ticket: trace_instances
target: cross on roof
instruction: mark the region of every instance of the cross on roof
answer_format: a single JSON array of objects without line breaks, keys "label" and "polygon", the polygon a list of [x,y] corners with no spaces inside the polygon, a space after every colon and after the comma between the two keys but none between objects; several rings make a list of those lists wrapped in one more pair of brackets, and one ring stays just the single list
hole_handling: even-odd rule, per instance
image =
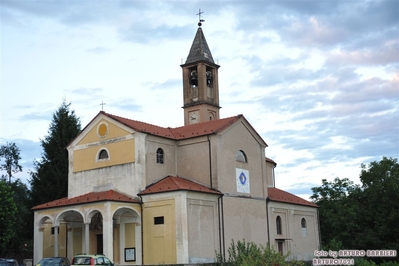
[{"label": "cross on roof", "polygon": [[201,14],[205,13],[200,11],[202,10],[200,9],[199,8],[199,13],[195,14],[199,16],[199,19],[198,26],[201,26],[203,24],[201,23],[206,21],[203,19],[201,19]]},{"label": "cross on roof", "polygon": [[102,101],[100,105],[102,106],[102,112],[103,110],[104,105],[105,105],[107,104]]}]

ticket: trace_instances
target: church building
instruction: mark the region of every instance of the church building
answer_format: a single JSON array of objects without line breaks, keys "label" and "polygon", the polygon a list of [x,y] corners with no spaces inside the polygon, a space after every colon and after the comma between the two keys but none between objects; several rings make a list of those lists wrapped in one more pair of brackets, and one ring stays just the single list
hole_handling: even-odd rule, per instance
[{"label": "church building", "polygon": [[274,249],[295,259],[312,260],[314,250],[319,249],[318,209],[316,205],[275,187],[274,170],[276,163],[265,155],[267,144],[242,114],[225,118],[220,118],[218,70],[220,66],[214,62],[200,23],[186,61],[182,66],[184,125],[176,128],[162,127],[100,111],[67,147],[69,156],[68,197],[42,204],[34,207],[34,264],[44,257],[58,256],[71,258],[78,253],[103,253],[117,265],[183,264],[215,262],[215,253],[227,255],[227,250],[232,241],[244,240],[264,245],[270,244]]}]

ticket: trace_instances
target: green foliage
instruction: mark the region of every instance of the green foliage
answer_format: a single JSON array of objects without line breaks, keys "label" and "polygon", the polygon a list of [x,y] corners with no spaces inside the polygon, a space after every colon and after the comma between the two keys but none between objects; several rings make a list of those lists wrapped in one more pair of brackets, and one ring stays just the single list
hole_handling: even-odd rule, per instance
[{"label": "green foliage", "polygon": [[358,220],[359,224],[362,229],[360,232],[360,237],[357,242],[358,246],[363,246],[369,249],[379,249],[383,248],[390,249],[399,250],[399,228],[397,224],[399,220],[399,165],[397,159],[389,158],[384,157],[380,162],[371,162],[368,166],[362,165],[360,179],[362,183],[363,193],[361,200],[362,207],[359,211],[359,215],[363,218]]},{"label": "green foliage", "polygon": [[355,258],[354,261],[354,265],[357,266],[399,266],[399,263],[397,262],[389,261],[387,262],[377,263],[373,261],[365,259],[366,258]]},{"label": "green foliage", "polygon": [[363,258],[355,258],[354,261],[355,262],[354,265],[357,266],[376,266],[377,264],[375,262],[367,260]]},{"label": "green foliage", "polygon": [[15,143],[8,143],[7,141],[7,144],[0,147],[0,161],[2,157],[4,161],[5,162],[0,165],[0,170],[2,171],[6,171],[6,175],[2,174],[2,180],[4,180],[8,177],[10,184],[11,182],[11,176],[12,178],[14,173],[15,174],[22,171],[22,167],[19,164],[19,160],[21,159],[20,154],[20,150],[16,145]]},{"label": "green foliage", "polygon": [[243,240],[236,243],[232,241],[231,245],[228,249],[228,258],[223,258],[222,254],[216,254],[217,265],[245,266],[262,265],[297,266],[304,266],[303,262],[295,261],[288,261],[287,259],[288,255],[284,256],[269,247],[256,244],[252,242],[247,243]]},{"label": "green foliage", "polygon": [[79,118],[77,118],[74,112],[69,110],[70,104],[66,104],[64,101],[59,108],[53,115],[53,119],[48,130],[48,134],[41,142],[43,152],[41,160],[34,162],[35,166],[35,171],[31,172],[31,178],[30,180],[32,193],[31,196],[33,206],[61,198],[66,197],[68,188],[68,153],[66,149],[67,145],[79,134],[81,128]]},{"label": "green foliage", "polygon": [[17,207],[16,207],[13,196],[13,193],[11,189],[4,181],[0,181],[0,203],[1,201],[0,208],[0,251],[3,253],[7,246],[7,243],[13,238],[15,233],[14,226],[16,222]]},{"label": "green foliage", "polygon": [[325,246],[323,246],[322,250],[330,250],[335,251],[344,250],[343,245],[341,241],[336,239],[337,238],[335,238],[331,239]]},{"label": "green foliage", "polygon": [[330,241],[334,239],[338,242],[341,242],[344,247],[352,247],[353,233],[359,232],[359,225],[356,220],[358,216],[359,206],[360,208],[359,202],[355,199],[361,191],[360,187],[358,185],[354,185],[348,178],[341,179],[336,177],[333,182],[329,182],[325,179],[322,180],[323,186],[312,188],[313,194],[311,197],[312,201],[320,206],[319,212],[320,220],[320,225],[322,237],[322,246],[328,245]]},{"label": "green foliage", "polygon": [[387,262],[383,262],[378,265],[380,266],[399,266],[399,263],[397,262],[389,261]]},{"label": "green foliage", "polygon": [[[357,249],[362,250],[367,249],[381,250],[379,249],[399,250],[399,227],[396,225],[399,220],[399,165],[397,159],[383,157],[381,161],[375,161],[367,165],[362,164],[360,176],[361,185],[355,185],[347,178],[341,179],[337,178],[332,182],[328,182],[323,178],[321,187],[312,188],[313,194],[311,198],[314,202],[320,206],[319,212],[322,241],[322,246],[329,246],[340,243],[340,248],[330,248],[331,250],[348,249]],[[383,258],[373,258],[374,262],[381,263]],[[399,260],[397,257],[390,260]],[[372,263],[362,261],[361,263]]]},{"label": "green foliage", "polygon": [[29,207],[30,203],[29,190],[27,186],[18,179],[15,181],[8,185],[14,193],[13,197],[17,210],[15,215],[17,222],[13,228],[15,233],[14,237],[9,241],[7,247],[11,250],[19,250],[25,244],[29,243],[33,237],[33,216],[32,212]]}]

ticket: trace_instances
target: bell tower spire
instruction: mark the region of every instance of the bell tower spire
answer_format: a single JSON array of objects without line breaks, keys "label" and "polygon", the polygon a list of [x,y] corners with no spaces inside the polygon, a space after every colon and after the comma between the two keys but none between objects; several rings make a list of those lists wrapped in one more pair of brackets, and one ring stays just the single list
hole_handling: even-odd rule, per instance
[{"label": "bell tower spire", "polygon": [[204,20],[200,18],[202,13],[199,9],[199,20],[197,32],[195,36],[185,64],[181,65],[183,74],[183,81],[184,115],[185,125],[203,122],[211,120],[219,119],[219,99],[218,76],[218,71],[219,65],[215,64],[201,27]]}]

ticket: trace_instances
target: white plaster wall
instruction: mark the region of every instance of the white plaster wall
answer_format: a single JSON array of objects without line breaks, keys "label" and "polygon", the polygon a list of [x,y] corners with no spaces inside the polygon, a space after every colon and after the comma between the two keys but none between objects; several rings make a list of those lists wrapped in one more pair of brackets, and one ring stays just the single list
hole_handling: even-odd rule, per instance
[{"label": "white plaster wall", "polygon": [[[271,244],[274,245],[277,251],[277,243],[276,238],[287,238],[284,242],[284,254],[290,253],[290,258],[300,260],[309,260],[313,259],[314,251],[319,249],[319,233],[317,208],[307,206],[277,202],[268,202],[270,219],[269,222]],[[276,228],[276,217],[279,215],[282,219],[282,235],[277,235]],[[302,217],[306,219],[306,236],[302,235],[301,221]]]},{"label": "white plaster wall", "polygon": [[267,231],[266,208],[266,201],[262,199],[245,198],[229,196],[223,196],[224,229],[226,252],[227,255],[227,248],[230,247],[232,240],[236,241],[245,239],[246,242],[253,242],[265,246],[267,243]]},{"label": "white plaster wall", "polygon": [[[237,192],[236,179],[236,168],[244,169],[249,171],[250,189],[250,194],[242,194],[244,196],[267,198],[267,181],[265,161],[265,147],[259,143],[259,139],[255,138],[252,132],[250,132],[247,126],[244,122],[237,122],[216,138],[212,138],[212,144],[215,145],[215,150],[213,159],[213,163],[216,167],[217,188],[224,193],[235,194],[241,194]],[[237,162],[235,157],[238,150],[243,150],[247,157],[247,163]]]},{"label": "white plaster wall", "polygon": [[215,261],[215,251],[220,252],[219,247],[219,224],[217,196],[202,193],[192,193],[190,192],[188,196],[187,203],[188,231],[188,249],[189,263],[210,263]]},{"label": "white plaster wall", "polygon": [[131,196],[135,198],[141,189],[140,185],[141,177],[136,175],[136,171],[134,162],[129,164],[125,164],[91,170],[74,173],[70,180],[71,184],[68,195],[70,198],[85,194],[92,192],[106,191],[112,189]]},{"label": "white plaster wall", "polygon": [[[153,136],[146,136],[146,152],[145,156],[146,160],[146,181],[147,185],[155,182],[165,177],[170,175],[175,176],[177,175],[176,170],[176,143],[175,141]],[[160,164],[156,162],[156,153],[158,148],[161,148],[164,152],[164,163]]]}]

